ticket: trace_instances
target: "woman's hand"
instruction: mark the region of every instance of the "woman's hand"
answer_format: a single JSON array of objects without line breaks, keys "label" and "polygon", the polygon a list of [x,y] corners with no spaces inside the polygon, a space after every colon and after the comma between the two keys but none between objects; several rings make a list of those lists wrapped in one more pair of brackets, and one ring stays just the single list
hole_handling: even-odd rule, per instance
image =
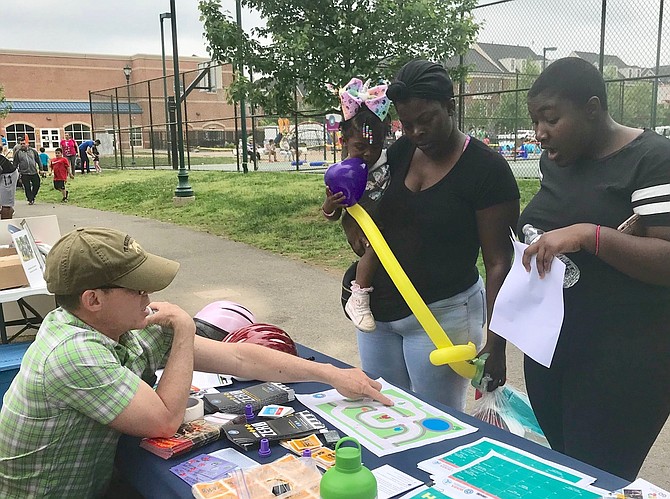
[{"label": "woman's hand", "polygon": [[490,392],[506,383],[506,341],[493,333],[489,332],[487,343],[482,350],[478,353],[478,357],[488,353],[489,355],[485,362],[484,373],[484,377],[488,376],[490,379],[486,389]]},{"label": "woman's hand", "polygon": [[577,224],[544,233],[538,240],[530,245],[523,253],[522,264],[529,273],[531,269],[530,264],[532,255],[536,255],[536,259],[537,267],[540,278],[544,278],[545,274],[551,270],[551,265],[554,257],[559,254],[563,254],[575,252],[586,249],[594,253],[595,249],[595,241],[596,227],[592,224],[587,224]]}]

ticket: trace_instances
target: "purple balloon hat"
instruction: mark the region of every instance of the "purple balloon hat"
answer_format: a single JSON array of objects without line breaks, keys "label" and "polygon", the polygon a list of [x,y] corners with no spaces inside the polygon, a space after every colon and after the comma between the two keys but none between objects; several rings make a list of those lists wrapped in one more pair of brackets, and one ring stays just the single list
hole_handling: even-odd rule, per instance
[{"label": "purple balloon hat", "polygon": [[358,158],[349,158],[332,165],[326,170],[324,178],[325,183],[332,193],[342,192],[345,196],[345,202],[347,206],[352,206],[358,202],[364,193],[368,174],[366,165],[364,161]]}]

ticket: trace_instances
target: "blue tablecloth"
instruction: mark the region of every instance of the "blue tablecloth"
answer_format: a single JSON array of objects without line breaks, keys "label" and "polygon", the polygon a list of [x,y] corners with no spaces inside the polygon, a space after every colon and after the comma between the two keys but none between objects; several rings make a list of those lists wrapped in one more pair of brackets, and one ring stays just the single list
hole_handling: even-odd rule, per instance
[{"label": "blue tablecloth", "polygon": [[[363,463],[370,469],[374,469],[384,464],[388,464],[422,481],[429,481],[429,475],[416,467],[417,463],[486,436],[528,451],[538,456],[572,468],[597,478],[595,485],[607,490],[612,490],[625,486],[629,482],[620,478],[495,427],[458,411],[439,404],[427,401],[432,405],[471,425],[478,427],[478,431],[465,436],[382,457],[376,456],[363,447]],[[191,498],[190,486],[169,471],[169,468],[199,454],[212,452],[231,445],[226,438],[166,461],[139,447],[139,438],[124,436],[120,440],[117,452],[116,465],[122,475],[147,499]],[[313,357],[318,361],[331,363],[339,367],[349,367],[343,363],[311,349],[299,345],[299,352],[302,357]],[[288,452],[278,445],[272,445],[272,456],[264,459],[259,458],[256,450],[248,451],[247,455],[262,464],[272,461]],[[297,393],[311,393],[330,388],[320,383],[297,383],[291,385]],[[303,405],[296,401],[290,404],[298,410],[304,409]],[[236,389],[248,385],[238,383],[226,389]]]}]

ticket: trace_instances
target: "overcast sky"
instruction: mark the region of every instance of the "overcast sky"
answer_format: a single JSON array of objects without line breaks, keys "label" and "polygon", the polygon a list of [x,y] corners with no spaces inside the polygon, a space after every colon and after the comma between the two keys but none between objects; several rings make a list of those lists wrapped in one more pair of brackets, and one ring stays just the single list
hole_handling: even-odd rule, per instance
[{"label": "overcast sky", "polygon": [[[114,0],[110,1],[78,0],[31,0],[24,2],[2,0],[0,11],[0,49],[14,49],[101,54],[133,55],[138,53],[161,54],[159,13],[169,11],[170,0]],[[540,56],[544,47],[557,47],[556,51],[548,53],[551,58],[566,56],[573,50],[599,52],[600,14],[601,0],[517,0],[509,3],[474,10],[476,19],[484,24],[479,36],[479,41],[529,46]],[[628,64],[651,66],[655,64],[659,0],[608,0],[606,53],[620,56]],[[176,0],[180,55],[207,56],[196,0]],[[670,7],[666,6],[662,41],[661,64],[670,64]],[[243,10],[243,24],[247,30],[261,22],[258,14]],[[223,0],[222,5],[234,15],[236,0]],[[170,31],[166,20],[166,51],[170,53]]]}]

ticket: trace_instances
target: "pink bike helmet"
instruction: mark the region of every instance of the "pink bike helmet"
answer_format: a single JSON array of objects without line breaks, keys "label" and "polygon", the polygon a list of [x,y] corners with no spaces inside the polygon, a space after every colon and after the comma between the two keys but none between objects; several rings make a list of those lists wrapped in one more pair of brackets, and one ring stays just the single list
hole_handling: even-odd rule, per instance
[{"label": "pink bike helmet", "polygon": [[257,323],[240,328],[223,339],[224,342],[233,343],[239,343],[246,342],[261,345],[273,349],[285,352],[296,356],[298,355],[296,345],[288,334],[280,328],[274,325],[263,323]]},{"label": "pink bike helmet", "polygon": [[237,303],[223,300],[211,303],[206,306],[193,317],[196,324],[196,333],[201,336],[220,341],[230,334],[245,326],[252,325],[255,321],[255,317],[247,308]]}]

